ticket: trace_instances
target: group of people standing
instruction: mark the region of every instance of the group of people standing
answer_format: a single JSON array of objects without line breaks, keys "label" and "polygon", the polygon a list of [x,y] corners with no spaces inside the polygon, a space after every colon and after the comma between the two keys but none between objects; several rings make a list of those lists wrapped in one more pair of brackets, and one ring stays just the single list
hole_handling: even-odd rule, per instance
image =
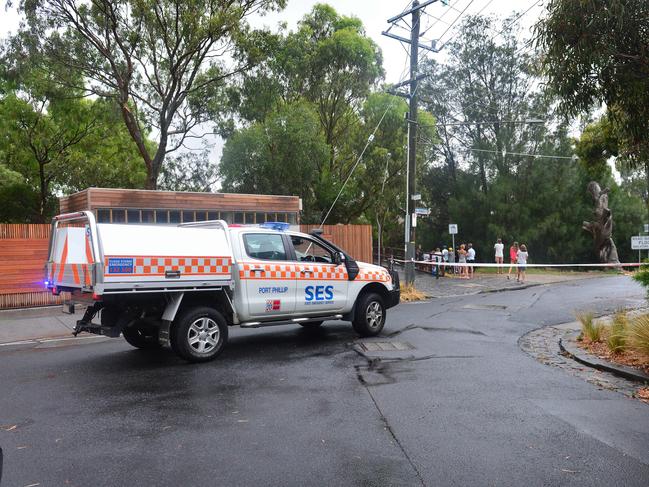
[{"label": "group of people standing", "polygon": [[[463,243],[455,249],[452,247],[438,247],[429,254],[421,254],[417,256],[417,260],[432,261],[442,265],[432,265],[432,272],[437,278],[445,276],[447,264],[451,273],[458,274],[460,278],[467,279],[471,279],[474,275],[475,271],[472,264],[476,262],[476,252],[472,243]],[[455,263],[467,265],[456,266]]]},{"label": "group of people standing", "polygon": [[[517,276],[517,282],[525,283],[526,267],[529,256],[526,245],[515,242],[509,248],[510,265],[507,275],[507,279],[511,278],[512,269],[516,266]],[[498,274],[504,273],[503,261],[504,263],[504,245],[499,237],[494,245],[495,262],[500,265],[497,269]]]},{"label": "group of people standing", "polygon": [[[436,278],[443,277],[446,272],[451,272],[463,279],[470,279],[476,276],[473,265],[476,261],[476,251],[472,243],[462,243],[455,249],[446,246],[437,248],[429,253],[423,253],[420,246],[416,251],[416,261],[431,261],[438,264],[420,270],[430,269]],[[510,264],[506,279],[511,279],[511,272],[515,267],[517,282],[525,283],[526,267],[529,256],[526,245],[515,242],[509,248]],[[504,273],[504,245],[499,237],[494,245],[495,261],[498,265],[497,270],[498,275]]]}]

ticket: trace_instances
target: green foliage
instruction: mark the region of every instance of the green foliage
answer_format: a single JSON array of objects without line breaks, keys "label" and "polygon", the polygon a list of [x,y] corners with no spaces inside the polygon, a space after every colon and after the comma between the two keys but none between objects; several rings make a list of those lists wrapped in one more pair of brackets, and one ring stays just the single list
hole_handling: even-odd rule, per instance
[{"label": "green foliage", "polygon": [[250,193],[293,195],[297,193],[303,199],[304,217],[308,222],[316,210],[315,204],[319,196],[319,183],[328,180],[327,163],[329,151],[320,127],[317,115],[308,103],[303,101],[287,104],[270,113],[263,122],[257,122],[246,128],[236,131],[226,142],[218,172],[222,180],[222,188],[227,191]]},{"label": "green foliage", "polygon": [[543,50],[543,69],[551,87],[561,100],[563,111],[571,116],[586,112],[594,107],[605,103],[609,110],[609,116],[615,121],[618,131],[618,149],[621,157],[635,167],[643,167],[646,172],[649,153],[649,141],[646,136],[649,131],[649,52],[646,48],[649,43],[649,3],[644,0],[552,0],[546,5],[547,15],[537,25],[538,42]]},{"label": "green foliage", "polygon": [[623,311],[618,311],[613,317],[613,321],[608,331],[608,335],[606,343],[611,353],[622,353],[625,349],[628,324],[628,319],[626,313]]},{"label": "green foliage", "polygon": [[0,222],[45,222],[57,210],[57,195],[81,190],[89,186],[142,187],[145,173],[136,150],[118,114],[111,103],[101,100],[89,100],[68,96],[49,80],[28,69],[22,69],[20,77],[14,78],[7,72],[2,72],[5,90],[0,96],[0,176],[0,207]]},{"label": "green foliage", "polygon": [[645,260],[645,264],[641,266],[638,271],[633,274],[633,279],[640,283],[644,287],[648,290],[648,299],[649,297],[649,266]]},{"label": "green foliage", "polygon": [[[427,158],[433,162],[422,171],[421,187],[425,202],[432,210],[431,218],[418,222],[417,238],[425,250],[451,243],[447,224],[458,223],[460,232],[455,241],[473,242],[479,260],[490,262],[493,258],[493,243],[501,237],[507,246],[514,241],[525,242],[535,263],[589,262],[595,260],[592,239],[582,228],[582,221],[592,219],[593,202],[586,189],[592,179],[611,189],[609,203],[614,219],[614,237],[621,259],[631,259],[630,239],[642,222],[643,202],[624,180],[619,186],[613,178],[607,160],[618,153],[618,138],[614,123],[608,116],[587,127],[578,141],[569,136],[570,124],[555,108],[557,100],[540,85],[534,74],[535,59],[528,54],[505,18],[502,40],[491,33],[496,19],[489,17],[468,17],[460,27],[456,40],[448,48],[449,55],[444,64],[428,63],[424,70],[430,75],[421,92],[425,105],[444,126],[439,129],[439,141],[427,150]],[[555,155],[560,157],[530,157],[525,154]],[[508,121],[533,122],[529,123],[505,123]]]},{"label": "green foliage", "polygon": [[[83,1],[36,0],[19,2],[19,8],[26,18],[26,23],[12,43],[17,48],[9,58],[20,65],[23,45],[42,71],[49,73],[64,73],[69,70],[79,75],[76,81],[65,77],[59,81],[76,92],[113,99],[147,172],[146,187],[154,190],[166,155],[180,148],[190,132],[206,121],[211,99],[220,100],[226,89],[225,81],[236,73],[250,69],[260,57],[254,41],[262,38],[250,30],[244,19],[254,12],[264,13],[285,6],[285,0],[239,0],[224,2],[216,0],[129,0],[117,2],[111,0]],[[156,135],[155,143],[149,143],[146,137]]]},{"label": "green foliage", "polygon": [[[341,190],[344,182],[348,180],[326,223],[359,221],[376,223],[379,216],[389,233],[398,233],[399,202],[403,200],[406,132],[404,117],[407,107],[403,100],[383,93],[372,93],[373,89],[383,74],[381,54],[375,43],[365,34],[362,24],[357,18],[341,16],[330,6],[319,4],[299,22],[297,30],[288,32],[284,30],[263,40],[269,57],[257,67],[243,74],[239,87],[229,91],[231,108],[247,125],[234,131],[220,121],[221,130],[227,137],[220,170],[224,189],[243,192],[260,191],[264,188],[280,194],[299,194],[303,200],[303,221],[320,223]],[[355,165],[368,140],[383,116],[383,121],[359,164]],[[421,119],[428,124],[433,123],[425,112]],[[433,128],[425,128],[424,132],[432,138]]]},{"label": "green foliage", "polygon": [[209,161],[209,151],[202,151],[198,153],[194,152],[188,152],[169,159],[163,167],[159,184],[159,189],[163,190],[176,191],[207,192],[211,191],[218,178],[218,169],[216,165]]},{"label": "green foliage", "polygon": [[649,315],[642,315],[632,320],[628,327],[626,337],[628,348],[649,358]]},{"label": "green foliage", "polygon": [[592,313],[581,312],[576,315],[578,320],[581,324],[582,331],[582,335],[586,338],[591,342],[598,342],[601,340],[604,327],[601,323],[596,322]]}]

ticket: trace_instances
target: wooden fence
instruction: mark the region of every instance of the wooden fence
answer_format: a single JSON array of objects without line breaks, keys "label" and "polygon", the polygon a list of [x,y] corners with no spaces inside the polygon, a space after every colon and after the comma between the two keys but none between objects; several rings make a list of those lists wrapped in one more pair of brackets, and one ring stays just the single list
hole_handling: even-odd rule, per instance
[{"label": "wooden fence", "polygon": [[[54,295],[44,289],[44,265],[47,258],[50,224],[0,224],[0,309],[53,305],[61,303],[63,297]],[[323,229],[323,235],[358,260],[372,263],[372,229],[370,225],[326,225]],[[301,230],[306,233],[318,225],[301,225]]]},{"label": "wooden fence", "polygon": [[[368,263],[372,263],[372,226],[367,224],[365,225],[324,225],[322,236],[344,250],[356,260]],[[312,225],[300,225],[301,232],[308,233],[312,230],[319,228],[318,224]]]},{"label": "wooden fence", "polygon": [[44,289],[44,266],[47,256],[50,225],[46,224],[0,224],[0,309],[39,306],[57,304],[61,302],[62,297],[53,295]]}]

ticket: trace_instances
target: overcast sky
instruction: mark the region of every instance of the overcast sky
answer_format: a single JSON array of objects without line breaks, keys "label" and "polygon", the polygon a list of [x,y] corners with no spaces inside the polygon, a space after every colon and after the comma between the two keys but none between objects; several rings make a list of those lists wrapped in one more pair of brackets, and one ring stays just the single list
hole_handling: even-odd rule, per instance
[{"label": "overcast sky", "polygon": [[[408,57],[406,52],[400,42],[384,36],[380,33],[389,27],[387,19],[402,12],[411,5],[412,1],[398,0],[330,0],[326,2],[314,0],[289,0],[284,10],[264,16],[256,16],[249,19],[254,26],[275,29],[279,22],[287,22],[289,29],[294,29],[298,21],[318,3],[327,3],[334,7],[340,14],[356,16],[364,23],[367,35],[373,39],[382,50],[386,82],[395,83],[402,80]],[[454,27],[460,23],[453,23],[458,17],[480,12],[505,17],[511,15],[514,10],[518,13],[528,12],[517,21],[521,28],[521,37],[530,37],[530,29],[542,14],[544,0],[449,0],[449,7],[437,2],[425,8],[427,15],[422,17],[422,32],[431,27],[424,37],[428,39],[436,39],[446,31],[450,24],[454,24],[441,39],[442,43],[454,35]],[[17,30],[20,20],[14,8],[0,13],[0,37],[4,37]],[[222,146],[221,140],[213,140],[212,160],[219,161]],[[422,56],[434,56],[438,59],[443,59],[444,53],[434,54],[421,52]],[[407,35],[406,31],[400,31],[399,35]],[[433,17],[442,19],[437,21]]]}]

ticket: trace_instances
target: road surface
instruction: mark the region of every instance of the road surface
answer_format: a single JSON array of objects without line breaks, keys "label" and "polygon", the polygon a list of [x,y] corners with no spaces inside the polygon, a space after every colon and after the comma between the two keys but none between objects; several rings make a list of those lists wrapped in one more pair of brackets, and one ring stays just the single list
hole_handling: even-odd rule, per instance
[{"label": "road surface", "polygon": [[645,292],[628,277],[616,276],[510,291],[405,304],[390,311],[384,337],[359,341],[347,323],[330,323],[316,332],[290,326],[256,330],[232,329],[231,342],[220,358],[208,364],[187,365],[169,351],[147,352],[132,349],[121,339],[51,342],[0,348],[0,444],[4,452],[3,486],[247,485],[406,485],[512,485],[648,486],[649,480],[649,405],[615,392],[601,389],[560,369],[542,364],[520,349],[518,341],[523,334],[540,327],[574,320],[574,309],[609,312],[623,306],[642,306]]}]

